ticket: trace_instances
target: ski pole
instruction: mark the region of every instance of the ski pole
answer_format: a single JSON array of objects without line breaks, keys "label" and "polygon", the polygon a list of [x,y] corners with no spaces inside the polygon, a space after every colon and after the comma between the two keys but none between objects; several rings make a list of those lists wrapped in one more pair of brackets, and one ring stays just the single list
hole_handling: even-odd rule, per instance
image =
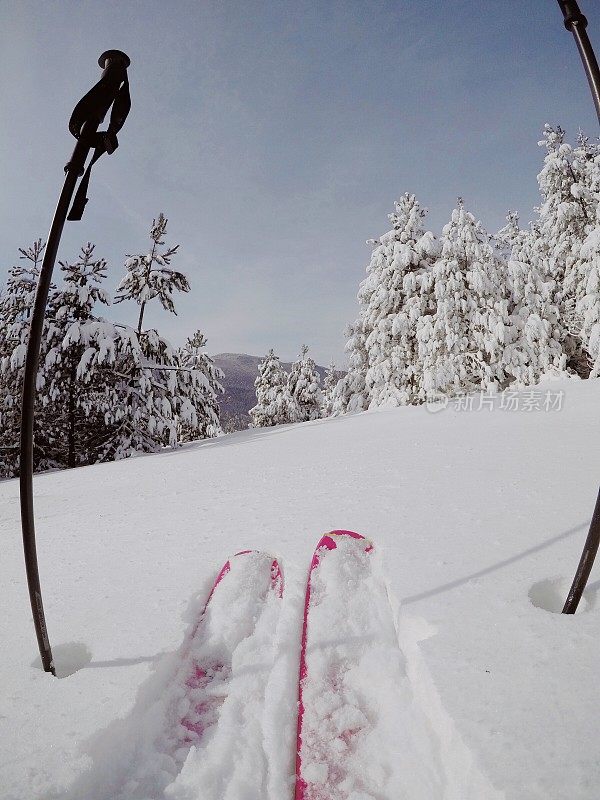
[{"label": "ski pole", "polygon": [[[594,102],[599,121],[600,123],[600,69],[591,43],[586,31],[587,19],[580,11],[577,0],[557,0],[564,16],[564,24],[567,30],[573,33],[584,67]],[[583,592],[586,586],[600,543],[600,491],[596,502],[590,526],[574,579],[564,605],[562,613],[567,614],[574,614],[577,608]]]},{"label": "ski pole", "polygon": [[588,21],[580,10],[577,0],[557,0],[563,14],[565,28],[572,32],[581,57],[592,95],[599,121],[600,123],[600,69],[590,40],[586,31]]},{"label": "ski pole", "polygon": [[[110,50],[101,55],[98,62],[103,71],[100,80],[77,104],[69,122],[69,130],[77,140],[71,159],[65,167],[66,176],[51,225],[38,281],[28,340],[22,390],[21,432],[20,439],[20,497],[22,532],[27,580],[34,623],[43,669],[56,675],[44,614],[36,550],[33,499],[34,415],[38,366],[45,313],[52,274],[65,219],[80,220],[85,206],[91,167],[104,152],[111,153],[118,147],[117,133],[123,125],[130,108],[130,102],[127,72],[130,60],[126,54],[117,50]],[[110,123],[106,132],[98,132],[98,128],[112,106]],[[83,176],[69,215],[67,215],[78,177]],[[92,148],[94,153],[86,172],[85,163]]]}]

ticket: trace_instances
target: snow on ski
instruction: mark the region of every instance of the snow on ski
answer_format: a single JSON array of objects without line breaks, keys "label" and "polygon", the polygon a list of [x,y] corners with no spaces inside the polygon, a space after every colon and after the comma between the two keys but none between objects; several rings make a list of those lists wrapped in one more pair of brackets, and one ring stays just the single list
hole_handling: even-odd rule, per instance
[{"label": "snow on ski", "polygon": [[312,558],[306,592],[300,663],[295,800],[367,800],[397,797],[399,786],[395,778],[401,754],[395,751],[394,727],[398,725],[398,687],[403,673],[392,611],[373,545],[369,540],[352,531],[334,531],[321,538]]},{"label": "snow on ski", "polygon": [[180,723],[174,726],[177,743],[175,761],[183,766],[165,792],[168,797],[177,798],[201,797],[205,800],[237,796],[248,774],[247,761],[253,761],[253,780],[259,783],[267,778],[260,773],[266,771],[260,728],[265,689],[275,653],[274,643],[283,592],[283,577],[278,561],[268,554],[256,551],[242,551],[226,563],[218,575],[198,623],[190,636],[178,680],[182,696],[176,705]]},{"label": "snow on ski", "polygon": [[257,605],[263,605],[269,593],[274,593],[279,600],[282,596],[283,580],[278,561],[267,554],[247,549],[238,553],[224,564],[216,579],[197,625],[192,634],[186,668],[188,672],[185,682],[190,706],[181,720],[184,746],[197,745],[205,729],[217,721],[219,708],[226,696],[228,684],[232,676],[233,656],[237,647],[245,638],[253,633],[252,628],[257,621]]}]

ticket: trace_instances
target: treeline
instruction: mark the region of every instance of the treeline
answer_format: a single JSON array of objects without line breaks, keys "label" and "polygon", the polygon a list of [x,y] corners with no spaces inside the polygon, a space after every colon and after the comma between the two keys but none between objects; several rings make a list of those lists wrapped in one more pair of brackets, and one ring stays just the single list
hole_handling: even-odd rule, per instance
[{"label": "treeline", "polygon": [[[600,143],[580,134],[575,144],[566,143],[564,130],[546,125],[539,145],[545,149],[544,165],[538,176],[541,203],[532,222],[523,229],[515,212],[509,212],[506,225],[492,236],[466,207],[460,198],[439,238],[425,227],[426,210],[411,193],[402,196],[389,216],[391,230],[371,242],[373,249],[365,280],[359,285],[357,318],[347,329],[348,372],[333,388],[323,412],[335,415],[381,407],[423,403],[434,397],[525,387],[552,376],[597,377],[600,373]],[[257,381],[263,396],[269,396],[263,385],[269,372]],[[265,414],[254,422],[274,417]]]},{"label": "treeline", "polygon": [[[167,221],[162,212],[150,228],[150,252],[126,257],[124,276],[118,287],[113,304],[133,300],[139,307],[136,324],[114,323],[100,314],[111,306],[111,299],[103,287],[107,272],[106,260],[96,257],[94,245],[87,243],[74,261],[59,262],[60,284],[51,286],[44,327],[37,383],[34,463],[37,470],[70,467],[123,458],[140,452],[148,453],[189,440],[217,435],[220,431],[217,394],[223,390],[218,381],[223,376],[203,349],[207,341],[199,330],[191,336],[183,347],[173,347],[156,328],[144,327],[144,315],[149,303],[157,300],[167,312],[176,313],[173,294],[191,290],[187,277],[170,266],[179,246],[165,247]],[[17,476],[22,377],[31,315],[44,248],[41,238],[30,247],[20,250],[20,263],[9,271],[7,283],[0,297],[0,477]]]},{"label": "treeline", "polygon": [[329,416],[332,410],[333,393],[340,377],[332,361],[328,368],[322,389],[320,385],[321,377],[312,358],[308,356],[308,347],[303,344],[299,357],[293,364],[289,373],[284,372],[279,358],[271,349],[263,361],[259,365],[255,386],[257,403],[250,411],[251,427],[268,427],[276,425],[308,421]]},{"label": "treeline", "polygon": [[426,213],[413,195],[404,195],[389,218],[393,229],[373,242],[373,254],[358,294],[359,314],[348,333],[349,372],[336,388],[333,413],[426,402],[432,395],[452,395],[534,385],[550,375],[595,376],[600,372],[600,144],[580,134],[574,146],[566,142],[564,130],[546,125],[540,145],[547,151],[538,180],[542,202],[529,226],[521,229],[517,213],[509,212],[506,225],[492,237],[459,200],[439,239],[423,225]]}]

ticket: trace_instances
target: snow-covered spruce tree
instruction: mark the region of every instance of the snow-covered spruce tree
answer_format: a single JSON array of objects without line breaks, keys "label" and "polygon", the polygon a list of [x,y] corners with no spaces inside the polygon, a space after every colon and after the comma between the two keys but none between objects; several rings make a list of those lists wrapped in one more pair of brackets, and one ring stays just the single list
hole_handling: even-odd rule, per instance
[{"label": "snow-covered spruce tree", "polygon": [[597,220],[596,226],[587,236],[581,248],[580,255],[585,267],[586,281],[583,294],[579,301],[578,309],[582,319],[581,336],[591,367],[590,377],[595,378],[600,376],[600,202],[596,210]]},{"label": "snow-covered spruce tree", "polygon": [[288,377],[286,372],[282,369],[279,357],[271,349],[258,367],[258,376],[254,381],[257,404],[249,411],[251,418],[251,427],[257,428],[273,426],[291,421],[288,416],[291,403],[291,398],[288,388]]},{"label": "snow-covered spruce tree", "polygon": [[118,329],[119,336],[115,343],[115,361],[112,370],[114,381],[111,391],[114,399],[110,407],[106,409],[105,418],[106,427],[101,438],[97,441],[98,461],[118,460],[140,453],[156,452],[165,446],[175,446],[177,442],[178,421],[176,413],[177,373],[176,350],[153,328],[139,334],[132,328],[121,325]]},{"label": "snow-covered spruce tree", "polygon": [[423,377],[420,391],[423,399],[432,394],[440,393],[450,395],[485,389],[503,384],[505,380],[502,361],[507,313],[506,289],[502,280],[498,261],[490,244],[490,237],[473,215],[466,211],[459,197],[458,207],[452,212],[451,221],[443,228],[441,257],[435,264],[430,280],[435,302],[435,311],[418,318],[417,335],[419,342],[419,359],[422,365]]},{"label": "snow-covered spruce tree", "polygon": [[353,412],[358,412],[366,410],[369,402],[365,379],[368,366],[368,356],[365,343],[366,336],[363,330],[363,322],[359,319],[348,325],[345,330],[346,340],[345,350],[348,354],[349,365],[347,373],[338,383],[333,392],[332,411],[332,416]]},{"label": "snow-covered spruce tree", "polygon": [[292,365],[288,378],[287,385],[292,401],[289,412],[288,421],[293,422],[303,422],[317,419],[321,417],[323,400],[320,385],[320,375],[317,370],[314,360],[308,356],[308,349],[307,345],[302,345],[299,357]]},{"label": "snow-covered spruce tree", "polygon": [[420,401],[421,371],[418,357],[417,320],[431,311],[422,284],[431,270],[439,251],[439,244],[433,234],[425,229],[423,223],[427,210],[421,207],[413,194],[405,193],[395,205],[395,212],[388,216],[393,229],[378,239],[369,241],[373,248],[366,278],[358,288],[359,316],[355,323],[348,327],[346,349],[349,355],[349,370],[334,392],[332,413],[336,414],[388,405],[400,405]]},{"label": "snow-covered spruce tree", "polygon": [[387,405],[402,405],[417,401],[419,387],[416,330],[416,321],[428,310],[422,306],[421,277],[431,269],[439,250],[439,245],[432,233],[424,230],[423,221],[428,211],[421,207],[413,194],[405,193],[395,205],[395,212],[389,215],[393,230],[370,242],[374,247],[366,277],[360,287],[358,295],[361,326],[364,333],[368,364],[365,380],[369,409]]},{"label": "snow-covered spruce tree", "polygon": [[[0,299],[0,477],[15,477],[18,473],[22,381],[29,331],[30,319],[45,245],[38,239],[31,247],[19,249],[21,263],[10,269],[6,286]],[[55,456],[56,432],[50,418],[50,410],[43,407],[43,394],[39,393],[36,399],[36,427],[34,443],[34,465],[36,470],[57,466]],[[44,382],[44,360],[46,349],[45,343],[47,330],[45,326],[37,382]]]},{"label": "snow-covered spruce tree", "polygon": [[106,279],[106,260],[94,258],[95,245],[88,243],[82,247],[79,258],[73,262],[59,262],[64,286],[52,294],[49,304],[42,388],[43,401],[47,408],[52,409],[56,425],[60,430],[60,465],[68,467],[91,463],[96,460],[94,441],[103,436],[105,412],[112,402],[110,365],[114,358],[114,340],[118,335],[113,324],[95,315],[94,308],[98,303],[108,306],[111,300],[100,284]]},{"label": "snow-covered spruce tree", "polygon": [[178,371],[177,400],[176,409],[179,422],[179,441],[183,442],[198,439],[214,437],[222,433],[217,395],[224,391],[220,381],[224,373],[215,365],[213,360],[205,351],[206,337],[198,330],[177,353]]},{"label": "snow-covered spruce tree", "polygon": [[328,366],[324,377],[322,393],[323,395],[322,416],[327,417],[332,416],[334,409],[336,387],[344,375],[337,370],[333,358]]},{"label": "snow-covered spruce tree", "polygon": [[599,283],[600,239],[600,143],[590,144],[587,138],[579,134],[578,160],[588,177],[586,185],[587,195],[594,207],[594,212],[586,237],[581,246],[578,260],[571,274],[572,278],[566,282],[566,291],[574,297],[575,319],[571,324],[580,337],[587,362],[586,366],[591,367],[591,377],[598,377],[600,369],[600,288]]},{"label": "snow-covered spruce tree", "polygon": [[583,137],[575,149],[564,141],[565,134],[561,128],[546,125],[539,145],[547,150],[543,168],[537,177],[542,201],[535,229],[537,233],[536,248],[542,267],[542,273],[552,277],[556,287],[553,299],[559,310],[559,319],[562,324],[561,344],[567,355],[569,368],[585,378],[589,372],[589,362],[583,349],[580,333],[581,323],[578,311],[584,291],[586,276],[580,265],[580,246],[595,226],[595,201],[590,185],[592,173],[589,162],[594,160],[586,141]]},{"label": "snow-covered spruce tree", "polygon": [[503,355],[503,367],[510,381],[522,386],[538,383],[544,375],[564,371],[567,359],[562,350],[558,308],[552,300],[556,296],[555,281],[542,272],[543,263],[539,258],[535,244],[539,236],[534,226],[529,230],[520,229],[518,216],[514,211],[507,214],[507,225],[496,234],[497,245],[507,251],[507,277],[509,293],[509,318]]},{"label": "snow-covered spruce tree", "polygon": [[366,338],[363,321],[359,318],[353,323],[349,323],[344,330],[346,340],[345,351],[348,355],[348,371],[338,382],[333,391],[331,416],[337,416],[342,414],[367,410],[369,402],[369,394],[366,384],[366,377],[368,366],[368,353],[366,347]]}]

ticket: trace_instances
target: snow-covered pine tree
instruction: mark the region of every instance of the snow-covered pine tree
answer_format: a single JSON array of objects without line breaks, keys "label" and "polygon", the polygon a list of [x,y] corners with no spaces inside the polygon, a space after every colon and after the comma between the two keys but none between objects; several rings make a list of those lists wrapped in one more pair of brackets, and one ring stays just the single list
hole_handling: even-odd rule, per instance
[{"label": "snow-covered pine tree", "polygon": [[382,406],[420,402],[421,370],[418,356],[417,321],[432,310],[428,305],[428,296],[423,287],[439,253],[439,244],[434,235],[422,225],[428,210],[421,207],[413,194],[405,193],[395,205],[395,211],[388,216],[393,229],[376,240],[369,240],[373,250],[365,279],[358,288],[359,316],[355,323],[347,327],[349,370],[334,392],[332,413],[337,414]]},{"label": "snow-covered pine tree", "polygon": [[562,324],[561,344],[567,355],[569,368],[585,378],[589,372],[589,363],[584,351],[580,334],[581,321],[578,317],[577,310],[584,292],[586,277],[580,266],[580,246],[595,226],[595,200],[590,189],[591,172],[589,168],[588,146],[585,140],[580,140],[579,147],[574,150],[572,146],[564,141],[565,133],[559,126],[553,127],[547,124],[544,129],[543,138],[538,144],[546,149],[543,169],[538,176],[539,189],[543,200],[535,227],[537,234],[536,247],[539,259],[542,263],[542,273],[554,279],[556,288],[553,301],[559,310],[559,320]]},{"label": "snow-covered pine tree", "polygon": [[288,376],[282,368],[279,358],[271,348],[263,361],[258,365],[258,375],[254,382],[257,403],[249,412],[251,419],[251,427],[257,428],[273,426],[291,421],[289,417],[289,412],[291,397],[287,386]]},{"label": "snow-covered pine tree", "polygon": [[366,385],[366,374],[368,366],[368,356],[365,343],[366,338],[361,319],[357,319],[354,323],[348,324],[345,330],[346,340],[345,350],[348,354],[349,365],[347,373],[338,383],[334,390],[332,416],[353,412],[359,412],[367,409],[369,400]]},{"label": "snow-covered pine tree", "polygon": [[206,337],[198,330],[178,352],[177,359],[179,366],[177,373],[178,384],[177,389],[177,413],[180,430],[178,440],[182,442],[214,437],[222,433],[217,395],[224,391],[220,381],[224,374],[215,364],[213,360],[205,351]]},{"label": "snow-covered pine tree", "polygon": [[323,397],[322,416],[327,417],[332,416],[334,409],[336,387],[344,375],[336,369],[336,366],[332,358],[328,366],[324,377],[322,393]]},{"label": "snow-covered pine tree", "polygon": [[114,401],[105,414],[106,426],[103,437],[98,443],[98,461],[118,460],[140,453],[156,452],[165,446],[175,446],[177,442],[178,421],[176,411],[177,385],[176,364],[176,350],[154,329],[143,331],[139,336],[133,328],[118,326],[119,336],[115,343],[114,382],[112,389]]},{"label": "snow-covered pine tree", "polygon": [[395,205],[395,212],[389,215],[393,230],[370,242],[374,247],[366,277],[360,287],[358,295],[361,325],[365,338],[368,366],[365,378],[369,409],[387,405],[401,405],[417,401],[419,387],[416,329],[416,322],[427,310],[422,304],[421,277],[430,270],[439,252],[439,244],[432,233],[424,229],[423,222],[428,210],[422,208],[414,195],[405,193]]},{"label": "snow-covered pine tree", "polygon": [[435,311],[419,318],[417,326],[420,359],[423,371],[423,379],[420,392],[423,399],[432,394],[440,393],[450,395],[488,389],[504,382],[502,356],[507,315],[505,288],[499,276],[499,266],[491,245],[489,236],[480,223],[467,211],[459,197],[458,207],[452,212],[451,221],[443,228],[441,257],[435,265],[429,282],[435,299]]},{"label": "snow-covered pine tree", "polygon": [[[578,168],[588,176],[585,186],[586,197],[594,208],[587,231],[587,235],[582,244],[578,259],[569,279],[565,281],[565,292],[573,298],[575,309],[575,320],[570,320],[572,336],[574,329],[581,339],[587,367],[591,367],[591,377],[597,377],[600,370],[600,288],[599,284],[600,238],[600,142],[591,143],[580,131],[578,142],[578,147],[575,152]],[[585,376],[585,372],[580,369],[576,371]]]},{"label": "snow-covered pine tree", "polygon": [[150,232],[152,244],[150,253],[128,256],[125,262],[126,274],[117,289],[115,304],[131,299],[138,303],[140,307],[137,329],[138,334],[142,333],[145,307],[150,300],[157,298],[165,310],[176,314],[172,296],[173,291],[189,292],[190,287],[187,277],[182,273],[170,268],[171,259],[178,249],[179,244],[161,251],[158,249],[163,246],[168,221],[161,211],[157,220],[153,220]]},{"label": "snow-covered pine tree", "polygon": [[307,345],[302,345],[299,357],[292,365],[288,378],[287,385],[292,401],[288,418],[290,422],[303,422],[321,418],[323,400],[320,385],[320,375],[312,358],[308,356],[308,349]]},{"label": "snow-covered pine tree", "polygon": [[542,266],[535,243],[540,237],[534,226],[529,230],[520,229],[518,216],[515,211],[507,214],[507,225],[498,232],[495,237],[500,247],[507,251],[507,275],[509,294],[509,317],[503,356],[503,367],[510,381],[522,386],[538,383],[544,375],[555,374],[565,369],[566,357],[563,352],[560,340],[559,311],[552,298],[556,296],[554,280],[542,273]]},{"label": "snow-covered pine tree", "polygon": [[[15,477],[18,473],[20,420],[21,416],[21,397],[23,374],[29,331],[30,319],[45,246],[40,238],[27,248],[19,248],[21,263],[10,269],[6,287],[0,299],[0,477]],[[48,414],[42,405],[42,396],[38,394],[36,406],[36,428],[34,444],[34,463],[36,470],[56,466],[54,449],[55,441],[54,432]],[[38,381],[44,381],[45,329],[43,338]]]},{"label": "snow-covered pine tree", "polygon": [[167,222],[162,212],[157,220],[153,220],[150,232],[152,244],[151,252],[146,255],[129,256],[125,264],[127,274],[120,284],[115,302],[133,300],[139,304],[140,311],[136,330],[122,326],[117,346],[114,393],[116,398],[114,407],[107,412],[108,434],[102,445],[101,460],[119,459],[140,452],[153,452],[164,446],[177,445],[178,421],[178,399],[177,354],[173,347],[155,329],[143,330],[143,317],[147,303],[156,297],[167,311],[176,313],[172,296],[174,290],[189,292],[189,283],[185,275],[170,268],[171,257],[178,251],[178,245],[162,251]]},{"label": "snow-covered pine tree", "polygon": [[79,258],[73,262],[59,262],[65,286],[53,292],[49,300],[49,315],[45,345],[44,371],[40,387],[44,404],[53,415],[56,427],[60,429],[60,464],[69,467],[91,463],[96,459],[94,440],[103,438],[105,413],[112,403],[110,363],[114,358],[114,342],[118,335],[113,324],[95,315],[94,310],[97,303],[109,306],[110,298],[100,284],[106,279],[106,260],[94,258],[95,245],[88,243],[82,247]]},{"label": "snow-covered pine tree", "polygon": [[578,309],[582,319],[581,333],[583,344],[591,366],[590,377],[595,378],[600,377],[600,202],[596,211],[596,227],[592,229],[584,241],[580,251],[580,257],[585,266],[586,281],[583,294],[578,303]]}]

